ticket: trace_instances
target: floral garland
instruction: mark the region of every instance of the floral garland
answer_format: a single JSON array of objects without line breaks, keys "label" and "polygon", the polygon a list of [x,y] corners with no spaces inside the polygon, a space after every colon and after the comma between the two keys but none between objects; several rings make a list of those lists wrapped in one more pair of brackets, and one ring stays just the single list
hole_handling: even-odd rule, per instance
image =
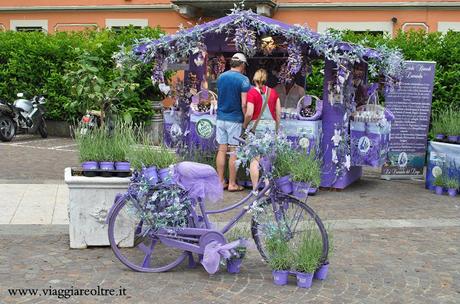
[{"label": "floral garland", "polygon": [[[290,73],[300,70],[302,60],[300,60],[302,49],[336,63],[338,68],[343,60],[352,64],[367,61],[371,75],[378,74],[387,82],[385,89],[390,90],[398,83],[404,69],[401,51],[391,49],[385,46],[378,46],[371,57],[371,50],[358,45],[340,41],[341,36],[338,32],[328,31],[323,34],[313,32],[306,26],[296,25],[288,29],[283,29],[277,24],[266,23],[259,15],[251,11],[235,7],[230,14],[228,20],[219,23],[217,22],[207,27],[200,25],[186,30],[182,25],[177,33],[171,36],[164,36],[156,40],[142,39],[136,42],[130,54],[124,47],[115,56],[118,65],[131,65],[135,59],[144,63],[154,62],[154,74],[154,79],[159,81],[163,78],[160,74],[164,63],[173,63],[192,54],[202,47],[205,35],[211,33],[226,33],[228,40],[231,36],[238,51],[243,52],[249,56],[255,55],[257,51],[257,36],[271,35],[276,36],[283,36],[288,42],[288,62],[287,68]],[[342,71],[339,76],[343,77]]]}]

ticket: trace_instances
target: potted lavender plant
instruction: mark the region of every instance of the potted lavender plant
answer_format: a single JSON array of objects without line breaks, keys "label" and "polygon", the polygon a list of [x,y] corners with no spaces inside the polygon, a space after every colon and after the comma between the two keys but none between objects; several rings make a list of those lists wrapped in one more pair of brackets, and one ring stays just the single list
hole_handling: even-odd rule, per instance
[{"label": "potted lavender plant", "polygon": [[284,193],[289,194],[293,192],[292,186],[291,173],[291,169],[294,163],[294,151],[290,149],[286,149],[282,150],[277,148],[276,154],[276,158],[273,167],[273,177],[275,178],[275,182],[278,188]]},{"label": "potted lavender plant", "polygon": [[[247,248],[243,246],[238,246],[233,250],[232,255],[228,260],[227,258],[227,265],[226,263],[228,273],[239,273],[242,262],[247,252]],[[235,227],[228,233],[226,235],[227,240],[229,243],[240,239],[245,239],[245,240],[249,238],[249,233],[248,229],[244,228]]]},{"label": "potted lavender plant", "polygon": [[321,170],[321,166],[319,161],[314,150],[313,150],[307,155],[307,151],[303,151],[295,152],[291,166],[290,170],[292,178],[293,195],[300,199],[307,197],[311,187],[315,188],[319,186],[320,182]]},{"label": "potted lavender plant", "polygon": [[447,178],[445,181],[445,187],[447,188],[449,196],[454,197],[457,195],[457,191],[460,185],[459,186],[459,181],[453,178]]},{"label": "potted lavender plant", "polygon": [[309,288],[311,287],[314,274],[318,266],[322,251],[321,240],[320,236],[310,231],[304,234],[300,243],[297,247],[294,256],[295,256],[295,260],[294,264],[296,272],[297,282],[297,286],[303,288]]},{"label": "potted lavender plant", "polygon": [[268,262],[272,270],[274,284],[279,286],[286,285],[288,281],[289,271],[291,267],[292,255],[288,244],[285,238],[285,234],[282,228],[287,226],[283,225],[277,225],[275,222],[271,227],[267,227],[266,245],[268,257]]},{"label": "potted lavender plant", "polygon": [[444,179],[442,175],[438,175],[440,176],[435,177],[433,184],[435,187],[435,193],[438,195],[442,195],[444,190]]}]

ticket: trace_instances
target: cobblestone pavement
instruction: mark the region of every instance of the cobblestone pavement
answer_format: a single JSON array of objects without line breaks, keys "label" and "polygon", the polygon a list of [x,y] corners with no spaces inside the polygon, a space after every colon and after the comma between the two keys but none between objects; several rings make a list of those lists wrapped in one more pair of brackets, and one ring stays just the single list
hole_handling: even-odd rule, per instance
[{"label": "cobblestone pavement", "polygon": [[0,241],[0,303],[58,303],[57,297],[41,296],[9,296],[8,288],[84,288],[126,288],[126,296],[74,296],[64,302],[69,303],[260,303],[459,303],[460,293],[460,257],[459,253],[460,227],[443,228],[343,230],[335,231],[335,250],[332,256],[329,277],[324,281],[314,281],[312,289],[298,289],[292,279],[287,287],[273,286],[270,271],[255,250],[251,250],[243,265],[241,273],[237,275],[228,274],[222,270],[211,277],[200,267],[189,269],[184,266],[171,272],[158,274],[134,273],[118,262],[108,247],[83,250],[69,250],[67,235],[59,229],[51,229],[41,234],[29,226],[24,226],[22,232],[2,231]]},{"label": "cobblestone pavement", "polygon": [[35,135],[20,135],[14,138],[12,142],[6,143],[0,142],[0,183],[43,183],[59,181],[63,182],[64,170],[65,167],[74,166],[78,165],[78,160],[75,142],[69,138],[50,138],[44,139]]}]

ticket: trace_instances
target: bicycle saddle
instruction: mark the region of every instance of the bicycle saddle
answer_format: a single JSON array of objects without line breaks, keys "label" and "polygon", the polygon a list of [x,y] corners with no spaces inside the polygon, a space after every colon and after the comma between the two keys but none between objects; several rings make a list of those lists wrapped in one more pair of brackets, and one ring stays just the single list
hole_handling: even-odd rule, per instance
[{"label": "bicycle saddle", "polygon": [[189,197],[196,199],[206,200],[208,201],[215,202],[223,198],[223,187],[219,180],[216,170],[212,167],[208,165],[194,162],[185,161],[177,164],[174,170],[174,181],[185,190],[189,192]]}]

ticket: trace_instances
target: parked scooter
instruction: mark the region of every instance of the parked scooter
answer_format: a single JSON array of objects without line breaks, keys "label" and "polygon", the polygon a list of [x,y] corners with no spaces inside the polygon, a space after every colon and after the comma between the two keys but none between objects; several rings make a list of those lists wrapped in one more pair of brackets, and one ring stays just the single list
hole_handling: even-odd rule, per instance
[{"label": "parked scooter", "polygon": [[31,99],[32,100],[24,99],[24,93],[17,93],[18,98],[13,104],[0,100],[0,141],[7,142],[12,140],[16,134],[22,134],[35,133],[38,131],[42,138],[46,138],[48,135],[46,124],[44,117],[45,111],[44,107],[45,99],[43,96],[36,96]]}]

